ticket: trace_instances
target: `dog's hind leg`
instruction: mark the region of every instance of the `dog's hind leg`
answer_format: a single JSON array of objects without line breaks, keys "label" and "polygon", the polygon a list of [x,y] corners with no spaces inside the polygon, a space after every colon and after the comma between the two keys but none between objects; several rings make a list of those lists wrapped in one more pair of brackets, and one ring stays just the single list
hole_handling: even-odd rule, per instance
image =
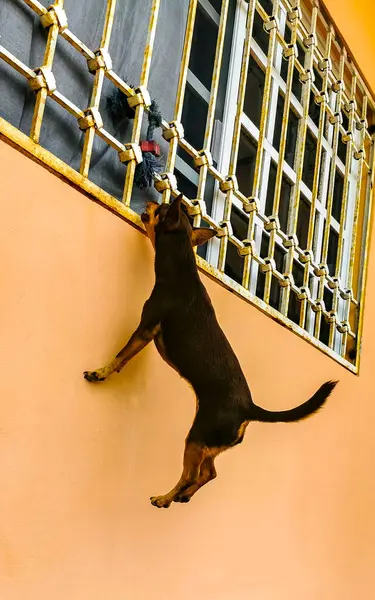
[{"label": "dog's hind leg", "polygon": [[199,477],[196,483],[188,488],[175,498],[174,501],[184,503],[189,502],[192,496],[202,487],[208,483],[212,480],[216,478],[217,475],[214,463],[214,459],[210,455],[210,457],[205,458],[201,465]]},{"label": "dog's hind leg", "polygon": [[172,502],[186,490],[197,484],[199,479],[201,466],[207,456],[207,448],[199,444],[187,441],[184,454],[183,471],[180,480],[172,490],[167,494],[163,496],[151,497],[151,503],[155,506],[161,508],[168,508]]}]

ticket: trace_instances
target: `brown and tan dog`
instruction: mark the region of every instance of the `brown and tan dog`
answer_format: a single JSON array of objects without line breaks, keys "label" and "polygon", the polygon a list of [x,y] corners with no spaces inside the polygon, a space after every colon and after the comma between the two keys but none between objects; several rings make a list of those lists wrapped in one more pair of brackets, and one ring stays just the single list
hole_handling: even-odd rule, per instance
[{"label": "brown and tan dog", "polygon": [[118,372],[141,350],[153,340],[162,358],[192,385],[196,395],[196,416],[186,440],[182,475],[176,486],[166,495],[150,498],[154,506],[168,508],[172,502],[188,502],[201,487],[217,476],[213,460],[218,454],[242,441],[247,425],[252,421],[275,422],[288,422],[301,420],[319,409],[328,397],[337,382],[327,382],[307,401],[294,409],[277,412],[268,411],[254,404],[245,378],[236,356],[218,323],[213,306],[198,273],[193,246],[205,243],[216,234],[212,229],[193,228],[181,205],[182,196],[178,196],[170,205],[149,202],[142,217],[149,237],[155,249],[155,284],[150,297],[144,305],[140,323],[126,345],[109,365],[97,370],[84,373],[84,377],[91,382],[105,380],[112,372]]}]

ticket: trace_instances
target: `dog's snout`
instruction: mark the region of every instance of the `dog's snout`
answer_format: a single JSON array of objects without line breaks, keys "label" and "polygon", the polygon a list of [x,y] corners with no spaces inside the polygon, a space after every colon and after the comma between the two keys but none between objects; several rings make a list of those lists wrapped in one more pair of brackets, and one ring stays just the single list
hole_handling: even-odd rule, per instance
[{"label": "dog's snout", "polygon": [[145,213],[142,213],[141,215],[141,219],[143,223],[148,223],[150,221],[150,217],[149,214]]}]

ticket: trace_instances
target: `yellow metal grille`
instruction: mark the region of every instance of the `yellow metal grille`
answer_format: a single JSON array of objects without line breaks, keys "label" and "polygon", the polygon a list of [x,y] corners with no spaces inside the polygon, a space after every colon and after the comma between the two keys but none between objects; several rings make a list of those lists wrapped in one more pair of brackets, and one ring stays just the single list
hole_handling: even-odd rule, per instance
[{"label": "yellow metal grille", "polygon": [[[185,137],[182,119],[198,7],[209,4],[208,0],[190,0],[188,9],[174,113],[162,121],[163,138],[170,143],[164,172],[155,176],[155,186],[166,203],[179,192],[175,171],[179,147],[192,158],[198,174],[196,198],[183,197],[196,226],[203,220],[219,233],[209,249],[207,262],[197,257],[200,267],[354,372],[358,371],[363,317],[363,294],[367,263],[374,151],[367,129],[368,122],[373,122],[374,101],[355,64],[316,0],[253,0],[237,2],[230,72],[231,89],[228,88],[221,146],[221,158],[215,162],[212,157],[215,117],[231,0],[222,0],[218,15],[216,46],[202,148],[194,148]],[[38,69],[32,69],[0,45],[0,57],[27,80],[35,95],[35,105],[29,139],[0,118],[0,133],[92,194],[115,211],[139,225],[139,218],[129,209],[138,157],[143,115],[151,108],[148,87],[161,0],[152,0],[142,68],[138,87],[132,88],[113,71],[109,48],[117,0],[108,0],[100,47],[93,52],[69,28],[63,0],[57,0],[47,8],[35,0],[18,0],[29,6],[39,17],[48,34],[43,63]],[[52,99],[77,119],[77,125],[85,134],[79,175],[38,146],[47,98]],[[88,69],[94,75],[90,106],[79,108],[57,89],[52,67],[59,35],[87,60]],[[116,151],[126,171],[122,205],[88,181],[95,135]],[[124,144],[105,130],[99,108],[105,77],[125,94],[135,111],[131,139]],[[244,109],[249,87],[248,76],[251,63],[264,77],[259,122],[253,122]],[[241,139],[247,138],[256,148],[250,194],[244,193],[238,176]],[[228,251],[235,247],[241,261],[241,281],[228,277]],[[315,153],[311,186],[305,185],[306,158],[311,150],[311,143]],[[208,176],[215,180],[213,208],[208,212],[205,200]],[[288,154],[295,119],[298,123],[291,165]],[[274,142],[279,102],[282,108],[278,145]],[[298,236],[302,210],[306,208],[303,243]],[[246,232],[239,236],[235,224],[236,214],[245,224]],[[341,187],[339,213],[337,207],[338,181]],[[290,192],[287,202],[283,201],[285,185]],[[262,33],[254,27],[261,22]],[[277,288],[277,306],[273,299]],[[356,357],[349,352],[355,347]]]}]

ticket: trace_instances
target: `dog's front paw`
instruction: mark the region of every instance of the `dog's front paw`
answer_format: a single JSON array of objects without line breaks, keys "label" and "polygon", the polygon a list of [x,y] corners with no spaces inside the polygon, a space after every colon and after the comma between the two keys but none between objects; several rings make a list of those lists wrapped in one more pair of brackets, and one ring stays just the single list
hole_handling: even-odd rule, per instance
[{"label": "dog's front paw", "polygon": [[87,381],[92,382],[104,381],[106,378],[103,372],[99,369],[100,370],[92,371],[85,371],[83,375],[84,375],[84,377]]},{"label": "dog's front paw", "polygon": [[152,505],[159,508],[169,508],[171,501],[167,496],[159,496],[155,497],[151,497],[150,500]]}]

